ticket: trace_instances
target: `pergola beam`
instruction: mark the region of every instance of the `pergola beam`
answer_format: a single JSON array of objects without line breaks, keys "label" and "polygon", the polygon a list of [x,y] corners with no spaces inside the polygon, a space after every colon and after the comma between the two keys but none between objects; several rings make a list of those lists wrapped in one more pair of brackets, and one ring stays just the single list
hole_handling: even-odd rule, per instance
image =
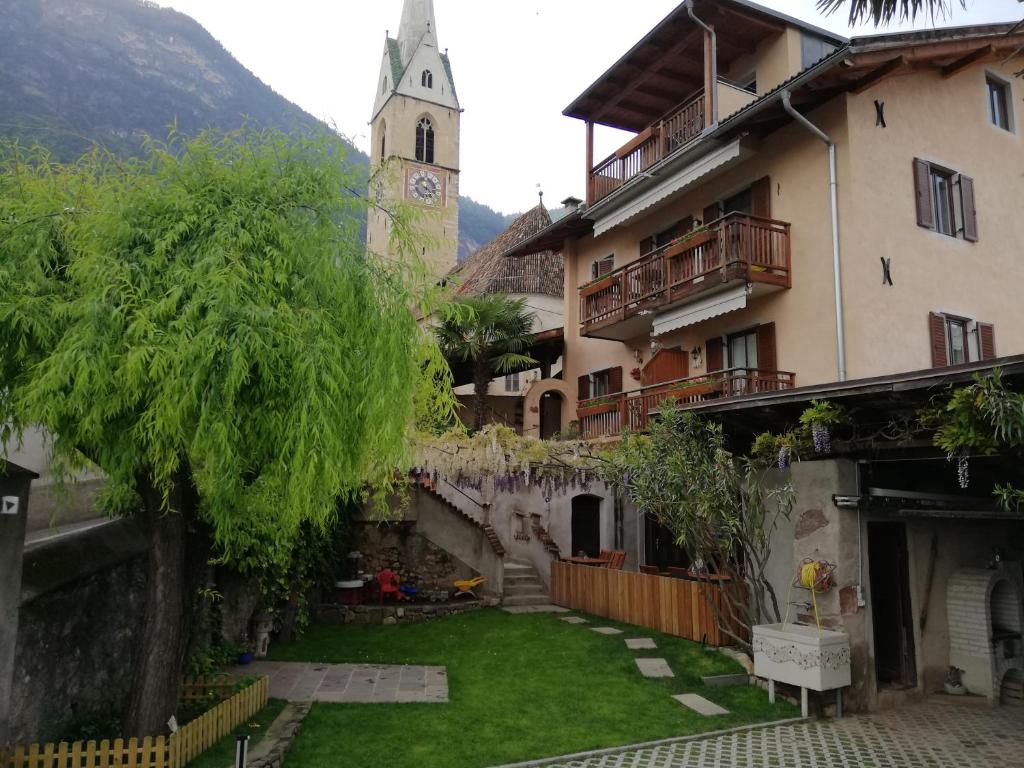
[{"label": "pergola beam", "polygon": [[907,63],[905,56],[898,56],[884,63],[856,81],[851,84],[850,90],[854,93],[860,93],[866,90],[884,78],[905,67]]}]

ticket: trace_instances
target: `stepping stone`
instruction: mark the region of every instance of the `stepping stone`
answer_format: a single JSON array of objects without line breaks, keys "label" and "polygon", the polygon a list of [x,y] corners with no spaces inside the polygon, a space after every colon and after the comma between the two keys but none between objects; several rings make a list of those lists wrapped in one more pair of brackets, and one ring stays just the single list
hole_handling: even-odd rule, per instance
[{"label": "stepping stone", "polygon": [[727,710],[699,695],[690,693],[691,694],[678,694],[671,697],[684,706],[704,716],[711,716],[729,714]]},{"label": "stepping stone", "polygon": [[717,687],[744,686],[749,684],[749,676],[745,673],[737,673],[735,674],[730,674],[707,676],[702,676],[702,681],[706,686]]},{"label": "stepping stone", "polygon": [[615,635],[622,634],[622,630],[616,628],[610,627],[591,627],[590,630],[603,635]]},{"label": "stepping stone", "polygon": [[567,623],[576,625],[581,624],[589,623],[587,619],[580,617],[576,616],[562,617],[561,620]]},{"label": "stepping stone", "polygon": [[634,638],[632,639],[626,639],[625,642],[628,649],[635,650],[654,649],[657,647],[654,640],[651,638]]},{"label": "stepping stone", "polygon": [[651,678],[666,678],[675,677],[665,658],[637,658],[635,661],[639,670],[644,677]]}]

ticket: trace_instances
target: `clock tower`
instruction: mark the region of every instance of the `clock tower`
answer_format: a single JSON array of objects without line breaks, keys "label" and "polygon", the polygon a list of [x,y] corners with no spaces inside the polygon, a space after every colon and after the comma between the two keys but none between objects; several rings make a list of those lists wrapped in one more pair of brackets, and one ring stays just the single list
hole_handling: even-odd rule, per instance
[{"label": "clock tower", "polygon": [[[423,207],[425,215],[416,221],[427,243],[422,255],[439,278],[456,265],[458,242],[459,140],[461,114],[447,53],[438,49],[433,0],[405,0],[397,39],[386,37],[371,124],[371,193],[383,209],[397,200]],[[383,210],[375,209],[368,214],[367,245],[374,252],[387,255],[391,220]]]}]

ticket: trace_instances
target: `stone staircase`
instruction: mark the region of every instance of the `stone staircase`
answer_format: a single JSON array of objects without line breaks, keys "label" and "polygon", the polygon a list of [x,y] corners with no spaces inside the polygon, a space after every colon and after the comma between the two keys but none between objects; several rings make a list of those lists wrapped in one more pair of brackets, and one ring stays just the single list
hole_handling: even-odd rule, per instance
[{"label": "stone staircase", "polygon": [[482,531],[490,546],[498,557],[503,557],[506,552],[495,530],[490,524],[484,523],[460,507],[434,487],[428,476],[424,476],[415,483],[421,490],[441,503],[453,513],[463,518]]},{"label": "stone staircase", "polygon": [[545,605],[550,604],[550,597],[535,568],[529,564],[507,560],[504,565],[504,595],[501,603],[506,606],[522,606]]},{"label": "stone staircase", "polygon": [[533,515],[532,530],[534,534],[541,542],[553,559],[560,559],[561,555],[560,549],[545,527],[539,523],[539,515]]}]

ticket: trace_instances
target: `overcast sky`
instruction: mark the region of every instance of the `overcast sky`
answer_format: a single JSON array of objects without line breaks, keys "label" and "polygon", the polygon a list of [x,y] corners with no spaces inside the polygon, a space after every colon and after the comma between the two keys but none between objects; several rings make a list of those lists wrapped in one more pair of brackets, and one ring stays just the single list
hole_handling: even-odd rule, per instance
[{"label": "overcast sky", "polygon": [[[576,96],[678,4],[677,0],[520,0],[434,0],[440,48],[448,48],[462,108],[461,192],[505,213],[524,210],[535,204],[539,184],[550,208],[569,195],[584,196],[584,127],[560,113]],[[198,20],[244,65],[281,94],[315,116],[332,123],[366,152],[369,148],[369,118],[376,89],[386,29],[396,36],[401,14],[401,0],[159,0]],[[1024,14],[1019,0],[967,0],[966,11],[956,1],[947,19],[919,19],[914,27],[1019,20]],[[842,11],[827,18],[815,10],[815,0],[761,0],[763,4],[840,34],[871,33],[873,28],[849,29]],[[605,156],[622,142],[618,136],[600,136],[596,156]]]}]

